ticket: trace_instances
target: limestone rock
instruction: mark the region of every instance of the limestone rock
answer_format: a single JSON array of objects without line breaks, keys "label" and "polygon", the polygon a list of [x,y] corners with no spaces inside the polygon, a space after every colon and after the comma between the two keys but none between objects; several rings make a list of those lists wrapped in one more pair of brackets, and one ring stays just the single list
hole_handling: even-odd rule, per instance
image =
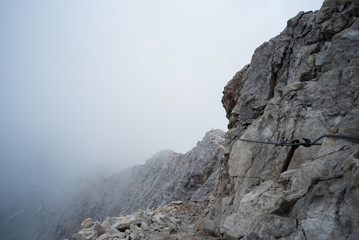
[{"label": "limestone rock", "polygon": [[337,1],[325,0],[320,11],[310,12],[302,12],[288,21],[286,29],[278,36],[273,38],[256,49],[250,64],[234,77],[225,88],[222,102],[229,120],[226,142],[229,148],[226,165],[223,169],[217,191],[217,197],[204,222],[204,230],[231,239],[358,239],[359,210],[358,199],[358,157],[359,145],[357,141],[329,138],[324,138],[322,146],[299,147],[295,152],[288,171],[280,174],[281,167],[288,152],[288,148],[237,141],[239,138],[275,142],[306,138],[313,140],[324,134],[341,134],[359,136],[359,61],[359,2],[355,0],[345,0]]},{"label": "limestone rock", "polygon": [[230,123],[229,121],[228,128],[234,127],[233,126],[233,124],[231,120],[231,114],[233,109],[236,105],[241,90],[244,83],[242,79],[249,66],[250,65],[246,65],[242,70],[237,73],[236,74],[233,78],[225,87],[223,93],[226,97],[222,99],[222,104],[226,111],[226,115],[228,119],[229,117]]},{"label": "limestone rock", "polygon": [[88,228],[93,225],[93,220],[90,218],[86,219],[81,223],[81,225],[80,229]]},{"label": "limestone rock", "polygon": [[[72,240],[93,239],[101,240],[110,239],[142,239],[155,240],[172,239],[177,240],[181,239],[204,240],[212,239],[213,240],[218,239],[204,234],[199,231],[202,219],[204,215],[204,209],[210,206],[211,202],[207,200],[193,202],[189,201],[175,201],[150,210],[136,212],[130,215],[115,217],[110,217],[100,224],[105,231],[101,234],[96,235],[96,231],[91,227],[80,230],[77,234],[73,234]],[[120,228],[125,222],[129,227]],[[151,224],[147,226],[146,222],[150,222]]]},{"label": "limestone rock", "polygon": [[96,240],[98,237],[97,232],[95,230],[91,229],[83,229],[81,230],[80,230],[76,238],[76,240]]}]

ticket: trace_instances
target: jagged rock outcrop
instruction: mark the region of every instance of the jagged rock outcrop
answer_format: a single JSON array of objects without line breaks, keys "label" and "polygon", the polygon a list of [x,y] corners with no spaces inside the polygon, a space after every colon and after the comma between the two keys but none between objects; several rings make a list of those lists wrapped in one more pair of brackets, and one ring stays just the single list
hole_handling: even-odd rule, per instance
[{"label": "jagged rock outcrop", "polygon": [[67,237],[74,233],[82,221],[87,218],[91,218],[98,221],[102,221],[109,216],[118,216],[121,214],[129,214],[141,209],[145,210],[165,204],[175,200],[202,200],[211,195],[218,180],[221,163],[224,158],[224,132],[221,130],[212,130],[207,133],[201,142],[200,140],[193,149],[185,154],[176,153],[170,150],[165,150],[156,154],[143,165],[138,165],[111,176],[105,179],[101,182],[97,181],[89,183],[78,196],[69,214],[65,212],[62,223],[58,228],[56,237]]},{"label": "jagged rock outcrop", "polygon": [[280,35],[263,44],[256,49],[250,64],[242,69],[225,88],[222,102],[226,110],[229,121],[229,129],[226,135],[227,153],[227,161],[216,192],[217,199],[203,223],[205,231],[227,239],[359,239],[359,190],[358,186],[359,170],[359,142],[340,139],[325,138],[322,146],[300,147],[296,150],[288,171],[279,174],[289,148],[236,141],[240,138],[276,142],[286,139],[292,140],[306,138],[313,140],[323,134],[342,134],[359,136],[359,0],[326,0],[319,11],[311,12],[301,12],[295,17],[289,20],[285,29]]}]

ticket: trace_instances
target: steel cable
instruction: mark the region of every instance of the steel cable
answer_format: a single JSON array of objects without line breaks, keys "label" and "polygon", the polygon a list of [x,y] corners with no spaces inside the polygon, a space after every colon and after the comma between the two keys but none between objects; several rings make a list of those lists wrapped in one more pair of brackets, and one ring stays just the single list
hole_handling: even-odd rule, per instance
[{"label": "steel cable", "polygon": [[240,141],[256,143],[261,144],[267,144],[284,147],[285,146],[291,146],[291,148],[285,160],[281,170],[281,173],[286,172],[288,168],[295,151],[299,146],[309,147],[313,145],[322,145],[322,143],[318,143],[319,140],[323,138],[338,138],[350,140],[355,140],[359,142],[359,137],[346,135],[334,134],[324,134],[326,135],[322,135],[313,141],[308,140],[310,139],[303,138],[304,142],[300,142],[300,141],[296,139],[291,141],[291,142],[284,141],[278,142],[271,142],[254,140],[244,139],[237,139]]},{"label": "steel cable", "polygon": [[351,140],[355,140],[359,141],[359,137],[346,135],[332,134],[324,134],[326,135],[322,135],[313,141],[308,140],[310,139],[303,138],[304,142],[288,142],[284,141],[278,142],[273,142],[263,141],[244,139],[238,139],[238,141],[249,142],[261,144],[266,144],[278,146],[300,146],[309,147],[313,145],[322,145],[322,143],[318,143],[318,142],[320,139],[328,137],[329,138],[338,138]]}]

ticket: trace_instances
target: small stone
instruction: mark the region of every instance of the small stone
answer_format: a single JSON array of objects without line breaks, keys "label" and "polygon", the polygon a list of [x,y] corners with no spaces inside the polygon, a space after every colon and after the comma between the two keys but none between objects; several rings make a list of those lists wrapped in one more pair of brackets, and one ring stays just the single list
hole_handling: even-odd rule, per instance
[{"label": "small stone", "polygon": [[183,201],[172,201],[171,204],[175,205],[179,205],[183,204]]},{"label": "small stone", "polygon": [[132,232],[129,236],[131,240],[138,240],[139,239],[138,234]]},{"label": "small stone", "polygon": [[144,212],[140,212],[138,215],[137,217],[136,215],[136,224],[139,225],[143,223],[143,222],[147,224],[148,225],[150,225],[152,222],[151,217],[145,213]]},{"label": "small stone", "polygon": [[96,222],[95,221],[91,227],[91,229],[95,230],[99,236],[100,236],[105,233],[105,230],[103,226],[97,221]]},{"label": "small stone", "polygon": [[168,235],[169,235],[174,232],[174,229],[171,227],[166,227],[162,229],[162,232]]},{"label": "small stone", "polygon": [[126,236],[129,236],[131,234],[131,230],[130,229],[126,229],[125,232]]},{"label": "small stone", "polygon": [[157,223],[153,223],[150,225],[150,229],[153,229],[155,231],[161,231],[163,227],[164,226],[162,226]]},{"label": "small stone", "polygon": [[111,228],[114,228],[122,232],[126,231],[125,230],[130,228],[130,224],[136,221],[135,216],[130,215],[125,217],[120,217],[117,222],[111,225]]},{"label": "small stone", "polygon": [[103,240],[118,239],[124,239],[126,237],[125,233],[119,232],[117,233],[106,233],[102,235],[98,238],[95,240]]},{"label": "small stone", "polygon": [[149,230],[149,226],[144,222],[142,222],[140,226],[143,231],[145,231]]},{"label": "small stone", "polygon": [[96,231],[92,229],[83,229],[81,230],[80,230],[76,239],[79,240],[96,240],[98,237],[98,235]]},{"label": "small stone", "polygon": [[130,227],[130,231],[136,234],[138,234],[142,232],[142,229],[139,227],[133,224],[131,224]]},{"label": "small stone", "polygon": [[93,221],[92,218],[88,218],[84,220],[81,224],[80,229],[83,229],[91,227],[93,225]]}]

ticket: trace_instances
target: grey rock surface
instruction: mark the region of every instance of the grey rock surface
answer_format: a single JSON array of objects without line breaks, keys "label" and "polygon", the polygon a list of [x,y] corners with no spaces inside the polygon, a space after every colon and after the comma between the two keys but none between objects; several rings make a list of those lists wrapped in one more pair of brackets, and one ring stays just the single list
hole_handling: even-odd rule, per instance
[{"label": "grey rock surface", "polygon": [[289,20],[285,29],[279,36],[273,38],[256,49],[249,66],[245,66],[225,87],[222,103],[226,110],[229,121],[229,129],[226,135],[226,166],[222,172],[216,193],[217,200],[203,222],[205,231],[229,239],[359,239],[359,211],[358,164],[359,142],[330,138],[325,138],[322,146],[299,147],[296,151],[287,171],[279,174],[289,148],[238,141],[239,138],[276,142],[306,138],[313,140],[324,134],[342,134],[359,136],[359,1],[333,1],[326,0],[319,11],[311,12],[301,12],[295,17]]},{"label": "grey rock surface", "polygon": [[[82,229],[77,233],[72,235],[71,240],[94,240],[117,239],[134,239],[161,240],[165,239],[170,240],[215,240],[219,238],[203,234],[201,230],[201,219],[208,210],[213,200],[211,201],[207,200],[199,201],[174,201],[168,204],[155,208],[144,211],[139,211],[127,216],[109,217],[101,223],[92,221],[92,219],[87,219],[80,225],[87,227]],[[96,229],[96,227],[103,229],[101,235]]]},{"label": "grey rock surface", "polygon": [[77,197],[71,209],[64,213],[62,224],[58,226],[56,236],[62,238],[67,237],[76,231],[78,231],[78,227],[83,220],[87,218],[102,221],[109,216],[118,216],[121,214],[129,214],[141,209],[144,210],[163,205],[175,200],[202,200],[207,198],[212,194],[219,177],[220,163],[224,158],[224,132],[221,130],[213,130],[206,133],[205,137],[196,144],[198,145],[185,154],[176,153],[170,150],[161,151],[156,154],[143,165],[138,165],[111,176],[101,181],[89,182],[86,188],[83,189]]},{"label": "grey rock surface", "polygon": [[[112,216],[121,217],[108,218],[96,228],[105,230],[100,236],[88,220],[83,223],[80,231],[74,235],[73,239],[119,239],[257,239],[291,239],[295,240],[316,239],[359,239],[359,141],[334,138],[324,138],[321,145],[306,147],[301,146],[296,150],[288,169],[281,174],[281,168],[290,148],[238,141],[239,138],[275,142],[306,138],[313,140],[324,134],[339,134],[359,136],[359,0],[325,0],[320,10],[313,12],[301,12],[287,22],[287,26],[281,34],[257,48],[250,63],[237,73],[224,89],[222,102],[229,120],[224,146],[216,143],[223,142],[223,134],[213,146],[206,139],[199,143],[196,148],[185,155],[180,155],[169,151],[160,153],[147,163],[145,167],[137,167],[128,172],[126,184],[133,186],[126,196],[119,194],[114,197],[120,202],[136,199],[135,208],[125,203],[121,208],[126,214],[137,208],[149,208],[177,198],[190,201],[173,203],[154,209],[140,212],[127,216],[120,216],[118,209],[114,209],[110,201],[100,205],[91,205],[90,209],[100,210]],[[208,198],[215,182],[218,182],[211,200],[194,201]],[[134,181],[129,181],[131,175],[142,176]],[[119,183],[120,175],[116,176],[110,182]],[[146,192],[151,187],[161,191]],[[215,163],[205,159],[216,159]],[[224,166],[217,166],[221,160]],[[181,212],[181,206],[188,210]],[[87,214],[82,220],[92,216]],[[187,161],[177,161],[183,158]]]}]

